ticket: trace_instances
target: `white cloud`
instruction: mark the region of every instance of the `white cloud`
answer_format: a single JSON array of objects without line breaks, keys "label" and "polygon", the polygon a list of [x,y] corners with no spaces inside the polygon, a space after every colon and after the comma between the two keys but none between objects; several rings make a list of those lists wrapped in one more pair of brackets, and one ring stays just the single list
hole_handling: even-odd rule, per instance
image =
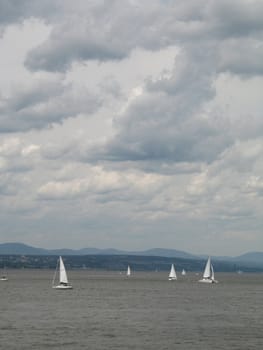
[{"label": "white cloud", "polygon": [[111,200],[115,201],[115,193],[117,193],[116,197],[119,197],[119,191],[126,191],[131,197],[131,191],[134,191],[142,193],[146,193],[150,190],[154,190],[154,186],[158,186],[160,179],[157,175],[153,175],[140,173],[130,173],[104,170],[102,167],[97,166],[93,167],[90,167],[88,176],[85,178],[76,178],[72,180],[64,181],[51,181],[41,186],[38,191],[39,197],[43,199],[69,199],[87,196],[90,194],[94,194],[101,195],[111,193]]},{"label": "white cloud", "polygon": [[21,145],[21,142],[19,138],[15,137],[10,137],[12,138],[7,138],[0,143],[0,154],[6,156],[11,156],[18,153],[20,149]]},{"label": "white cloud", "polygon": [[33,153],[38,152],[40,150],[40,146],[39,145],[31,144],[23,148],[21,152],[23,156],[31,156],[32,154]]}]

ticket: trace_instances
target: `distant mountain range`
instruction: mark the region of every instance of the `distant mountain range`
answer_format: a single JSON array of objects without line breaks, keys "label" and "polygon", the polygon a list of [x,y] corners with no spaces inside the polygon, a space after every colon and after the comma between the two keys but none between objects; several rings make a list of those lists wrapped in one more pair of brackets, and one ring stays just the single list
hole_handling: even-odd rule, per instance
[{"label": "distant mountain range", "polygon": [[[0,246],[0,255],[68,255],[75,256],[80,255],[119,255],[148,256],[156,256],[163,257],[187,259],[204,259],[207,257],[203,255],[194,255],[183,251],[172,249],[157,248],[141,251],[127,251],[119,250],[111,248],[107,249],[89,248],[85,248],[76,250],[70,249],[45,249],[33,247],[22,243],[2,243]],[[263,252],[248,252],[248,253],[235,257],[228,257],[226,256],[222,257],[214,256],[213,259],[221,261],[238,262],[245,262],[249,264],[254,264],[263,265]]]},{"label": "distant mountain range", "polygon": [[111,248],[107,249],[89,248],[84,248],[76,250],[70,249],[45,249],[33,247],[22,243],[2,243],[0,246],[0,255],[126,255],[149,256],[174,257],[190,259],[196,259],[196,256],[182,251],[171,249],[163,249],[159,248],[151,249],[143,251],[124,251]]}]

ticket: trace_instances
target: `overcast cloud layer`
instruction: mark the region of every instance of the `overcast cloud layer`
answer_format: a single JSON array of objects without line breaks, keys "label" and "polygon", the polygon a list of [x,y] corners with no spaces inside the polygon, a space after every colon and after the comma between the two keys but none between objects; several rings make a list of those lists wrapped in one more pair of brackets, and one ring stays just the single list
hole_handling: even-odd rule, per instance
[{"label": "overcast cloud layer", "polygon": [[45,248],[69,247],[74,248],[95,246],[101,248],[113,247],[130,250],[137,250],[155,247],[175,248],[195,253],[236,255],[247,251],[263,249],[262,221],[263,195],[263,98],[263,2],[259,0],[188,0],[156,0],[150,1],[124,0],[88,0],[65,1],[0,0],[0,198],[1,242],[18,241]]}]

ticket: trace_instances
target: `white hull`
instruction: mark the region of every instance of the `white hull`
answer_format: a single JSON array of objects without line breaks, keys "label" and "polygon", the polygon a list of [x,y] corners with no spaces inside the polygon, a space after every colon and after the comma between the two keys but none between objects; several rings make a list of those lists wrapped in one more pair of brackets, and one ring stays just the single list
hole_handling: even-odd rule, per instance
[{"label": "white hull", "polygon": [[214,283],[218,283],[218,281],[213,279],[208,279],[204,278],[200,280],[197,282],[206,283],[210,283],[208,284]]},{"label": "white hull", "polygon": [[8,278],[7,277],[4,277],[0,278],[1,281],[8,281]]},{"label": "white hull", "polygon": [[53,286],[52,288],[60,290],[65,290],[72,289],[74,288],[70,285],[56,285],[58,286]]},{"label": "white hull", "polygon": [[169,277],[168,280],[170,281],[174,281],[178,279],[174,277],[173,277]]}]

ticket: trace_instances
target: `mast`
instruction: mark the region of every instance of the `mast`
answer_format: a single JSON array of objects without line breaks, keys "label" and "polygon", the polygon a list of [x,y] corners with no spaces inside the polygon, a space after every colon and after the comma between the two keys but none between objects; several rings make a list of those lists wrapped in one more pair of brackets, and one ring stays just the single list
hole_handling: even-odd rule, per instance
[{"label": "mast", "polygon": [[53,287],[55,283],[55,282],[58,269],[59,260],[58,258],[56,268],[54,274],[52,284]]}]

